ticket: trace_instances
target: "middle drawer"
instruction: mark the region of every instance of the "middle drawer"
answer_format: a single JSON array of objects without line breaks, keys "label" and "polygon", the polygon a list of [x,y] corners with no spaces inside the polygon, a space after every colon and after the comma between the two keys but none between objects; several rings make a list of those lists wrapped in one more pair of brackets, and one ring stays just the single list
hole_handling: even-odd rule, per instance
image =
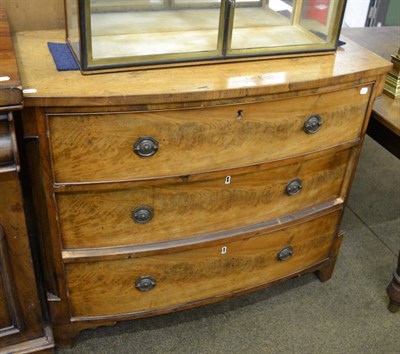
[{"label": "middle drawer", "polygon": [[146,244],[180,239],[225,231],[269,221],[307,209],[342,197],[342,183],[347,183],[346,172],[351,170],[348,165],[352,163],[353,148],[323,155],[306,156],[290,164],[272,167],[268,164],[247,168],[161,181],[138,182],[118,184],[119,189],[115,189],[114,184],[95,187],[91,186],[79,191],[66,191],[56,193],[63,248],[67,249],[122,246]]}]

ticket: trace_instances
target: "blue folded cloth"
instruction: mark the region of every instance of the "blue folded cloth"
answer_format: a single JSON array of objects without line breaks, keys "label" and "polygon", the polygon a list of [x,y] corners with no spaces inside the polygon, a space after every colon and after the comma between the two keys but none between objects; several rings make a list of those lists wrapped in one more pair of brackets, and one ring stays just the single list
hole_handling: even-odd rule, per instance
[{"label": "blue folded cloth", "polygon": [[59,71],[66,71],[79,70],[79,66],[75,59],[75,58],[71,51],[69,47],[66,43],[60,43],[48,42],[48,47],[51,53],[57,69]]}]

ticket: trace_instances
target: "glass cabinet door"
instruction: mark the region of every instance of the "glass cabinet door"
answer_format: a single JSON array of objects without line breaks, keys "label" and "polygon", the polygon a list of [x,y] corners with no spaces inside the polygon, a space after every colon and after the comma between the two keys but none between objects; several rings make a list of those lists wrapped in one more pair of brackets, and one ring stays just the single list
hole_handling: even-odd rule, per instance
[{"label": "glass cabinet door", "polygon": [[220,28],[223,28],[223,19],[221,13],[221,0],[202,0],[198,1],[182,0],[90,0],[90,21],[88,49],[91,49],[90,56],[93,61],[98,63],[102,62],[107,63],[129,59],[129,61],[153,61],[197,58],[206,56],[213,57],[220,55],[222,49]]},{"label": "glass cabinet door", "polygon": [[67,39],[84,72],[111,68],[199,61],[297,53],[306,53],[316,51],[334,51],[339,34],[345,0],[66,0]]},{"label": "glass cabinet door", "polygon": [[335,47],[335,33],[339,32],[336,26],[340,23],[339,12],[339,0],[262,0],[258,1],[246,0],[235,0],[236,5],[234,11],[232,27],[228,47],[228,53],[235,54],[266,52],[306,51],[318,48]]}]

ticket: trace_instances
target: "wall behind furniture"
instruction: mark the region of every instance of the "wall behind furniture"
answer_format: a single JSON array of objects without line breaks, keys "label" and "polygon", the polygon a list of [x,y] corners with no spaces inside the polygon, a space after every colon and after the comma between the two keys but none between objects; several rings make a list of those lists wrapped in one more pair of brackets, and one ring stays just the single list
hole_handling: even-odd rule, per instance
[{"label": "wall behind furniture", "polygon": [[347,0],[345,12],[343,22],[343,27],[364,27],[367,17],[369,8],[370,0]]},{"label": "wall behind furniture", "polygon": [[396,0],[389,0],[388,7],[385,20],[384,23],[385,26],[400,26],[400,1]]},{"label": "wall behind furniture", "polygon": [[12,32],[34,30],[44,30],[61,28],[65,28],[64,7],[64,0],[0,0],[0,7],[4,7],[7,12]]}]

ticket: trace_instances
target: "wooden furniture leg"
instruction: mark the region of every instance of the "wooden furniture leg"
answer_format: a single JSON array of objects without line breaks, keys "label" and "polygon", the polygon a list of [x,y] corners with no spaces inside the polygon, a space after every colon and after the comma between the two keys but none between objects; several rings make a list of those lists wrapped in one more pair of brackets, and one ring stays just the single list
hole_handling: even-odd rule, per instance
[{"label": "wooden furniture leg", "polygon": [[387,289],[387,293],[389,297],[389,304],[388,309],[392,312],[397,312],[400,308],[400,253],[399,251],[399,255],[397,268],[393,275],[393,278]]},{"label": "wooden furniture leg", "polygon": [[340,232],[336,238],[334,242],[334,245],[332,249],[332,252],[329,263],[324,267],[317,271],[316,274],[318,278],[321,282],[325,282],[329,280],[332,276],[336,261],[339,251],[343,238],[344,233]]}]

